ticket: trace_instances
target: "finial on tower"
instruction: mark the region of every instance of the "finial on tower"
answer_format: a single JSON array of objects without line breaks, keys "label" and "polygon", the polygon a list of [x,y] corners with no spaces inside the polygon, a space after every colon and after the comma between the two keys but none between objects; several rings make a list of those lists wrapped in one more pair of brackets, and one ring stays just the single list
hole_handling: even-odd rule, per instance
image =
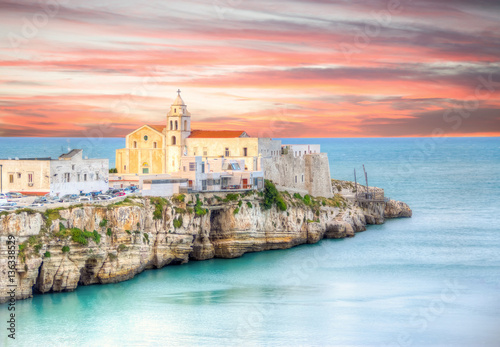
[{"label": "finial on tower", "polygon": [[178,94],[180,97],[181,90],[179,88],[177,92]]}]

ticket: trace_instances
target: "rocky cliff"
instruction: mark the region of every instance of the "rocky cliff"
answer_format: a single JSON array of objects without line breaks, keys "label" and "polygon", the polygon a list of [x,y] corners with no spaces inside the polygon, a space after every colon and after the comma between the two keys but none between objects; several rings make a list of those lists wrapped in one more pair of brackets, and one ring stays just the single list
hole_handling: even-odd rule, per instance
[{"label": "rocky cliff", "polygon": [[[9,284],[15,286],[16,299],[29,298],[35,293],[71,291],[82,285],[111,283],[127,280],[146,269],[186,263],[190,260],[203,260],[213,258],[234,258],[249,252],[288,248],[305,243],[314,243],[324,238],[336,238],[353,237],[354,233],[365,230],[367,224],[382,224],[385,218],[411,216],[411,209],[402,202],[376,203],[359,206],[339,194],[330,199],[305,197],[285,193],[250,192],[245,194],[214,194],[180,195],[169,199],[157,198],[128,198],[122,201],[105,205],[84,205],[41,211],[26,210],[0,214],[0,303],[9,300]],[[16,242],[15,270],[8,257],[12,239]]]}]

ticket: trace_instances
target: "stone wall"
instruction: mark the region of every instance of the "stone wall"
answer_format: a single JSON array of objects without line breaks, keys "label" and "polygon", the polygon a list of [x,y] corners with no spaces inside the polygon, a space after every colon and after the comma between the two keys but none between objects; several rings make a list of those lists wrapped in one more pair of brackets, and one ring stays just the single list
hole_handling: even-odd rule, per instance
[{"label": "stone wall", "polygon": [[293,193],[308,194],[316,196],[332,197],[330,172],[327,154],[323,153],[302,155],[303,156],[294,156],[293,152],[288,152],[276,158],[262,158],[262,166],[265,178],[274,182],[280,190],[286,190]]}]

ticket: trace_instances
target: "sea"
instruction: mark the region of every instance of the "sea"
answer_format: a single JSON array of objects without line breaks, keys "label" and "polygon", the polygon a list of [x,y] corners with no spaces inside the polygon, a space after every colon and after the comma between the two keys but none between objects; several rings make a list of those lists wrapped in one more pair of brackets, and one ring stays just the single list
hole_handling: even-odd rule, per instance
[{"label": "sea", "polygon": [[[123,283],[79,287],[74,292],[39,295],[16,303],[16,340],[7,339],[8,306],[0,305],[0,339],[2,346],[285,346],[500,346],[500,138],[346,138],[282,139],[284,143],[319,143],[329,157],[332,179],[353,180],[356,169],[358,181],[364,182],[363,164],[366,170],[369,185],[385,188],[387,197],[407,202],[413,210],[413,218],[388,220],[385,224],[373,226],[349,239],[323,241],[290,249],[247,254],[237,259],[214,259],[146,271]],[[0,158],[48,156],[56,157],[69,148],[84,148],[84,156],[108,158],[113,168],[115,149],[124,147],[124,139],[0,138]]]}]

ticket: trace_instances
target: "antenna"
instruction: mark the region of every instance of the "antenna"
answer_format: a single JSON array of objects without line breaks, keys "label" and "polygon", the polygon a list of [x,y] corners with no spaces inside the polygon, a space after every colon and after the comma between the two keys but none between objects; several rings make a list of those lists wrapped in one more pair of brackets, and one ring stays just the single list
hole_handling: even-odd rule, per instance
[{"label": "antenna", "polygon": [[357,202],[358,200],[358,195],[357,182],[356,171],[354,168],[354,172],[355,186],[355,196]]},{"label": "antenna", "polygon": [[366,172],[364,164],[363,165],[363,169],[365,177],[366,185],[367,190],[366,191],[367,197],[368,199],[369,189],[367,176],[367,172]]}]

